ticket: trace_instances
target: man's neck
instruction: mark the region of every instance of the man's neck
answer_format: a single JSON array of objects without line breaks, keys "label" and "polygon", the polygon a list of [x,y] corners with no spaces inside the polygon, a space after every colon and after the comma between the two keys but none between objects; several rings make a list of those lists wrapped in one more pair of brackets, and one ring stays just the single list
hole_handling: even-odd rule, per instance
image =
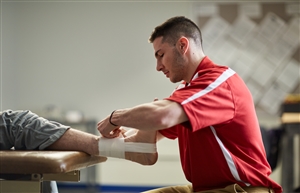
[{"label": "man's neck", "polygon": [[195,72],[197,69],[202,60],[206,57],[205,56],[204,54],[200,54],[202,55],[198,55],[200,56],[196,58],[196,57],[188,64],[187,75],[185,79],[183,80],[188,83],[189,83],[193,77],[195,73]]}]

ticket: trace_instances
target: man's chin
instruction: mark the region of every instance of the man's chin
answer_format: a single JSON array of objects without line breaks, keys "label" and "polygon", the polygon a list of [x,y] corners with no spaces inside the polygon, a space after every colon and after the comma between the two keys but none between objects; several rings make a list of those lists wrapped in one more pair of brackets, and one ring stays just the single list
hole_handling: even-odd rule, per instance
[{"label": "man's chin", "polygon": [[177,83],[181,81],[174,80],[170,78],[169,77],[170,82],[175,83]]}]

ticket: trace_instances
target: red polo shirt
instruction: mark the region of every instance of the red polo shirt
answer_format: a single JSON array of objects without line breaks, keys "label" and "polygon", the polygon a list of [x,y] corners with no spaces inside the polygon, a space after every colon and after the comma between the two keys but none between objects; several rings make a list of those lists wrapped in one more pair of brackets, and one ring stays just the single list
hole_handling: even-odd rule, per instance
[{"label": "red polo shirt", "polygon": [[194,191],[222,188],[233,183],[237,183],[241,186],[259,186],[272,187],[278,193],[282,192],[281,187],[269,178],[271,170],[267,160],[258,122],[252,98],[250,93],[242,79],[230,68],[214,64],[207,56],[199,64],[194,76],[188,85],[184,82],[177,88],[167,100],[174,101],[181,104],[190,121],[159,131],[166,137],[172,139],[178,138],[181,162],[184,173],[188,181],[192,183]]}]

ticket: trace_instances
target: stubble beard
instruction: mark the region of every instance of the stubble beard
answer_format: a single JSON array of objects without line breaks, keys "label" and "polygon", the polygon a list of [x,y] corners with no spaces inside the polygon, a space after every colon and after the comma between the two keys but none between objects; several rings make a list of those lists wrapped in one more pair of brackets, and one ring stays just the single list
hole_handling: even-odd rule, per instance
[{"label": "stubble beard", "polygon": [[184,63],[184,59],[181,55],[177,50],[176,47],[173,52],[174,54],[174,58],[172,64],[172,69],[173,77],[170,77],[170,81],[174,83],[175,83],[179,82],[183,80],[184,72],[185,72]]}]

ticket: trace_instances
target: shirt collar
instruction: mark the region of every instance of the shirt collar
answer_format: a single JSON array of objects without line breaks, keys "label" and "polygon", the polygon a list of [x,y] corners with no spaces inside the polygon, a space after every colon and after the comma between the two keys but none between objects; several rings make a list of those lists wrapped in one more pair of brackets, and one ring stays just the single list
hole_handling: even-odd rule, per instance
[{"label": "shirt collar", "polygon": [[197,78],[198,78],[199,74],[198,72],[201,70],[211,67],[214,65],[212,61],[207,57],[209,56],[205,56],[201,61],[198,66],[194,73],[192,78],[189,83],[185,82],[184,81],[185,86],[189,86],[191,81]]},{"label": "shirt collar", "polygon": [[190,82],[199,77],[199,71],[203,70],[204,69],[209,68],[215,65],[208,57],[209,56],[205,56],[201,61],[198,66],[194,73],[192,78],[189,83],[188,83],[184,81],[183,81],[177,86],[176,90],[186,87],[190,85]]}]

